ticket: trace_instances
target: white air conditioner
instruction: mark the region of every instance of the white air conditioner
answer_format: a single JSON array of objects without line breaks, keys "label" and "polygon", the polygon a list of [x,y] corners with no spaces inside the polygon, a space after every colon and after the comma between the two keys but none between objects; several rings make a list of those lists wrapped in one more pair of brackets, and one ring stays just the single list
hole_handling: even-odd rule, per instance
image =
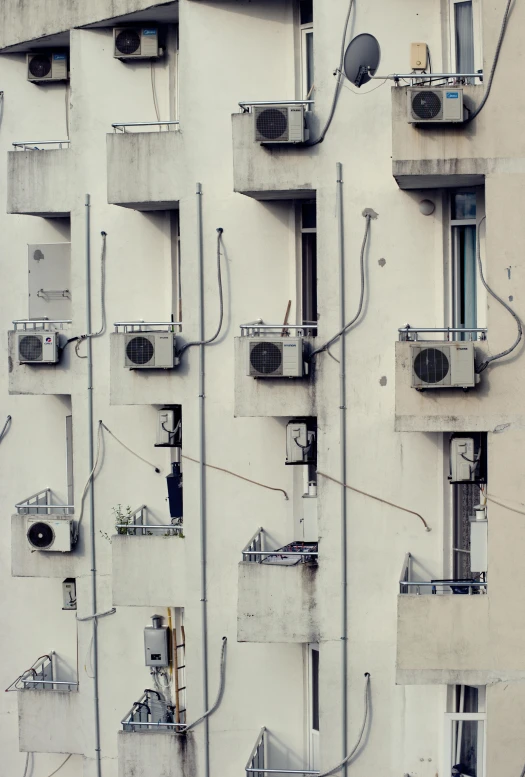
[{"label": "white air conditioner", "polygon": [[254,338],[246,338],[247,358],[247,375],[254,377],[266,378],[283,377],[302,377],[304,373],[303,352],[303,339],[299,337],[269,337],[263,336]]},{"label": "white air conditioner", "polygon": [[314,431],[310,431],[306,422],[302,421],[291,421],[287,424],[286,431],[286,464],[289,465],[314,463],[315,459],[314,452],[316,435]]},{"label": "white air conditioner", "polygon": [[73,521],[71,518],[49,517],[36,517],[27,519],[27,529],[26,534],[29,545],[34,550],[44,551],[65,552],[70,552],[72,547],[73,527]]},{"label": "white air conditioner", "polygon": [[157,27],[151,26],[135,27],[114,28],[114,57],[122,60],[133,59],[150,59],[159,57],[159,50],[158,31]]},{"label": "white air conditioner", "polygon": [[408,122],[416,124],[441,123],[460,123],[464,121],[463,98],[463,90],[459,88],[414,88],[407,88]]},{"label": "white air conditioner", "polygon": [[305,106],[299,105],[281,105],[253,106],[255,141],[262,143],[301,143],[308,140],[309,134],[305,124]]},{"label": "white air conditioner", "polygon": [[46,331],[40,333],[34,332],[21,331],[16,333],[16,340],[18,359],[19,363],[24,364],[55,364],[59,361],[58,342],[58,332]]},{"label": "white air conditioner", "polygon": [[176,338],[174,334],[169,332],[143,332],[125,335],[125,367],[133,369],[145,369],[149,368],[170,369],[178,365],[179,360],[175,355]]},{"label": "white air conditioner", "polygon": [[467,388],[474,387],[479,380],[479,376],[475,372],[474,342],[464,341],[446,343],[440,342],[410,342],[412,381],[412,387],[419,389],[446,388]]},{"label": "white air conditioner", "polygon": [[66,52],[42,52],[38,53],[27,53],[27,79],[33,82],[40,83],[58,81],[63,81],[68,79],[68,61]]}]

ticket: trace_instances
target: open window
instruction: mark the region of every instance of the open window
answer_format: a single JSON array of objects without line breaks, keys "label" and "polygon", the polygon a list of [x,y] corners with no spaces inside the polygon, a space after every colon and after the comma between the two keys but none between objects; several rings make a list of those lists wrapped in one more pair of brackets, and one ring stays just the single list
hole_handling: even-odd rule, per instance
[{"label": "open window", "polygon": [[[486,294],[480,280],[477,264],[477,227],[484,214],[484,190],[479,188],[468,190],[455,190],[451,192],[449,202],[450,224],[450,271],[449,275],[450,291],[450,323],[452,327],[466,330],[484,327],[486,323]],[[455,336],[459,340],[478,339],[476,333],[466,333]]]},{"label": "open window", "polygon": [[314,88],[314,64],[313,41],[314,30],[313,29],[313,0],[300,0],[299,7],[301,39],[301,99],[311,99]]},{"label": "open window", "polygon": [[319,644],[309,643],[307,646],[307,699],[308,713],[306,717],[307,721],[308,765],[311,770],[319,769],[319,745],[320,723],[319,690]]},{"label": "open window", "polygon": [[302,325],[316,324],[318,319],[317,304],[317,237],[316,214],[316,202],[313,200],[300,203],[298,213],[300,237],[300,277],[301,321]]},{"label": "open window", "polygon": [[[482,53],[481,18],[480,0],[449,0],[450,38],[450,52],[451,72],[460,73],[475,73],[482,69],[483,65]],[[475,79],[467,79],[467,83],[475,83]]]},{"label": "open window", "polygon": [[485,688],[481,686],[456,685],[448,688],[448,711],[445,716],[445,774],[468,777],[486,777],[485,736],[486,717],[485,706]]}]

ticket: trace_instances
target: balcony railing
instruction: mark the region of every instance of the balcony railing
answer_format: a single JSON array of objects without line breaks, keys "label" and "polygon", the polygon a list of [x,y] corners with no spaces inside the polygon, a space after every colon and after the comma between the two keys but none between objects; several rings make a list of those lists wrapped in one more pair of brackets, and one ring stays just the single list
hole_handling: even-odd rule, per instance
[{"label": "balcony railing", "polygon": [[6,688],[6,692],[13,691],[30,690],[45,690],[49,691],[64,690],[70,691],[77,688],[78,682],[64,681],[56,680],[56,671],[54,658],[55,654],[53,651],[48,654],[41,656]]},{"label": "balcony railing", "polygon": [[405,326],[398,329],[399,337],[399,341],[418,341],[420,333],[429,334],[444,334],[443,340],[447,342],[453,340],[460,339],[458,336],[468,335],[468,340],[476,340],[479,333],[479,340],[486,340],[487,328],[454,328],[450,327],[438,328],[430,328],[412,327],[407,324]]},{"label": "balcony railing", "polygon": [[317,333],[317,323],[313,322],[306,322],[300,325],[284,324],[265,324],[263,320],[259,320],[240,325],[241,336],[245,337],[270,336],[281,336],[285,337],[290,335],[290,329],[294,336],[315,336]]},{"label": "balcony railing", "polygon": [[316,562],[318,557],[318,543],[308,543],[300,541],[290,543],[282,548],[267,550],[263,549],[264,541],[264,530],[261,526],[250,540],[242,552],[242,560],[246,562],[288,565],[291,566],[299,563]]},{"label": "balcony railing", "polygon": [[413,557],[411,553],[406,553],[399,581],[399,590],[400,594],[414,594],[421,595],[423,588],[423,593],[428,594],[438,594],[442,595],[453,594],[482,594],[487,593],[488,584],[486,580],[477,579],[436,579],[428,581],[417,581],[413,580]]},{"label": "balcony railing", "polygon": [[256,774],[265,777],[270,774],[281,775],[319,775],[320,770],[304,769],[282,769],[268,768],[269,764],[268,753],[268,732],[265,726],[263,727],[248,760],[245,770],[246,775]]},{"label": "balcony railing", "polygon": [[121,523],[116,523],[115,526],[119,534],[132,535],[149,535],[162,533],[166,536],[173,536],[180,535],[183,530],[181,519],[174,519],[178,523],[164,524],[150,524],[148,521],[149,512],[146,505],[142,505],[131,513],[123,518]]},{"label": "balcony railing", "polygon": [[272,106],[277,105],[281,106],[300,105],[304,105],[309,106],[314,105],[315,101],[307,99],[305,100],[291,100],[257,101],[242,101],[238,103],[242,113],[250,112],[253,107],[266,106]]},{"label": "balcony railing", "polygon": [[48,515],[52,514],[65,515],[70,515],[74,513],[74,505],[57,504],[53,502],[53,491],[49,488],[45,489],[30,496],[21,502],[15,505],[18,514],[28,515],[26,514]]},{"label": "balcony railing", "polygon": [[179,121],[175,121],[168,120],[170,121],[142,122],[116,122],[111,125],[114,131],[115,132],[120,131],[125,132],[129,130],[126,128],[145,127],[150,127],[154,126],[158,127],[160,132],[163,126],[176,126],[178,130]]},{"label": "balcony railing", "polygon": [[60,320],[38,319],[24,319],[20,320],[14,320],[13,323],[15,331],[53,331],[66,329],[72,323],[71,320]]},{"label": "balcony railing", "polygon": [[129,322],[114,322],[115,332],[127,333],[150,332],[154,332],[165,331],[170,332],[181,331],[182,326],[182,322],[154,322],[133,321]]},{"label": "balcony railing", "polygon": [[64,147],[69,147],[70,140],[59,140],[37,141],[23,141],[13,142],[12,144],[15,150],[37,150],[41,151],[46,149],[39,148],[42,146],[57,146],[60,150]]},{"label": "balcony railing", "polygon": [[186,727],[186,722],[176,722],[176,718],[184,720],[185,710],[179,710],[178,716],[176,707],[167,703],[158,691],[146,689],[141,697],[132,707],[120,723],[124,731],[138,732],[155,730],[156,731],[164,730],[182,734]]}]

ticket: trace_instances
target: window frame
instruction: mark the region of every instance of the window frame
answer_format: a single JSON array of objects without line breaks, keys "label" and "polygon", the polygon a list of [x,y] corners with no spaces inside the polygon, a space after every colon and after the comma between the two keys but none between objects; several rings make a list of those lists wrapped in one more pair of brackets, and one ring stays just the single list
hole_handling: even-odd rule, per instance
[{"label": "window frame", "polygon": [[[308,83],[308,53],[307,36],[312,35],[312,59],[313,55],[314,27],[313,22],[309,23],[300,25],[300,47],[301,85],[301,90],[302,94],[301,99],[312,99],[312,95],[315,90],[315,78],[314,63],[312,60],[312,72],[314,80],[310,89],[311,93],[309,96]],[[306,106],[309,111],[312,106]]]},{"label": "window frame", "polygon": [[[310,200],[301,200],[297,201],[296,214],[298,245],[298,270],[297,274],[298,280],[297,310],[301,312],[297,319],[298,323],[305,326],[308,330],[308,323],[318,323],[318,298],[317,294],[318,278],[318,272],[317,259],[318,255],[317,246],[317,237],[315,244],[315,276],[314,280],[315,286],[315,291],[314,298],[316,309],[316,314],[315,321],[306,318],[304,309],[305,281],[304,263],[305,243],[304,235],[313,234],[317,236],[317,222],[315,227],[303,227],[303,206],[306,204],[314,204],[316,208],[316,199]],[[317,207],[316,209],[316,223],[317,221]]]},{"label": "window frame", "polygon": [[[486,728],[487,712],[465,713],[459,713],[453,712],[444,714],[444,772],[448,775],[448,771],[455,762],[452,749],[454,744],[453,727],[454,723],[460,721],[478,721],[478,725],[478,759],[481,758],[481,769],[478,768],[478,773],[477,777],[486,777]],[[479,741],[481,735],[481,743]]]},{"label": "window frame", "polygon": [[[474,72],[483,69],[482,27],[481,0],[470,0],[472,4],[473,34],[474,48]],[[455,5],[467,0],[449,0],[449,49],[450,69],[451,73],[457,72],[457,63],[455,37]]]}]

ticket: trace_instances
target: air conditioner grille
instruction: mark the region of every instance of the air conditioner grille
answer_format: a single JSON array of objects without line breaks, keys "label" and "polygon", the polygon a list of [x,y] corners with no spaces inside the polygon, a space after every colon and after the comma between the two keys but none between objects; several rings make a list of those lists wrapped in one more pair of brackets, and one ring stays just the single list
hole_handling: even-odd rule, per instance
[{"label": "air conditioner grille", "polygon": [[42,354],[43,350],[42,343],[42,337],[35,335],[27,335],[19,338],[19,356],[23,358],[26,361],[38,361],[42,360]]},{"label": "air conditioner grille", "polygon": [[252,346],[250,354],[250,362],[253,370],[259,373],[268,375],[276,372],[282,367],[282,346],[271,342],[261,342]]},{"label": "air conditioner grille", "polygon": [[116,35],[115,44],[118,51],[123,54],[128,55],[136,53],[140,48],[141,39],[139,33],[133,29],[126,29],[121,31]]},{"label": "air conditioner grille", "polygon": [[43,78],[49,75],[51,71],[51,56],[37,55],[30,59],[29,64],[29,73],[35,78]]},{"label": "air conditioner grille", "polygon": [[448,359],[444,352],[435,348],[428,348],[420,351],[415,358],[413,367],[416,375],[421,381],[430,384],[440,383],[447,375],[450,369],[450,364]]},{"label": "air conditioner grille", "polygon": [[154,345],[149,339],[141,336],[137,336],[129,340],[126,347],[126,353],[129,360],[131,362],[138,365],[144,365],[151,361],[154,355]]},{"label": "air conditioner grille", "polygon": [[256,126],[258,135],[265,139],[270,140],[286,139],[288,132],[288,113],[287,109],[282,110],[275,108],[268,108],[260,112],[256,119]]},{"label": "air conditioner grille", "polygon": [[28,530],[27,535],[28,540],[33,547],[41,549],[50,547],[53,543],[55,539],[55,534],[52,527],[49,524],[42,522],[32,524]]},{"label": "air conditioner grille", "polygon": [[418,91],[412,98],[412,106],[413,114],[419,118],[425,120],[435,119],[440,113],[442,109],[442,100],[438,93],[434,91]]}]

